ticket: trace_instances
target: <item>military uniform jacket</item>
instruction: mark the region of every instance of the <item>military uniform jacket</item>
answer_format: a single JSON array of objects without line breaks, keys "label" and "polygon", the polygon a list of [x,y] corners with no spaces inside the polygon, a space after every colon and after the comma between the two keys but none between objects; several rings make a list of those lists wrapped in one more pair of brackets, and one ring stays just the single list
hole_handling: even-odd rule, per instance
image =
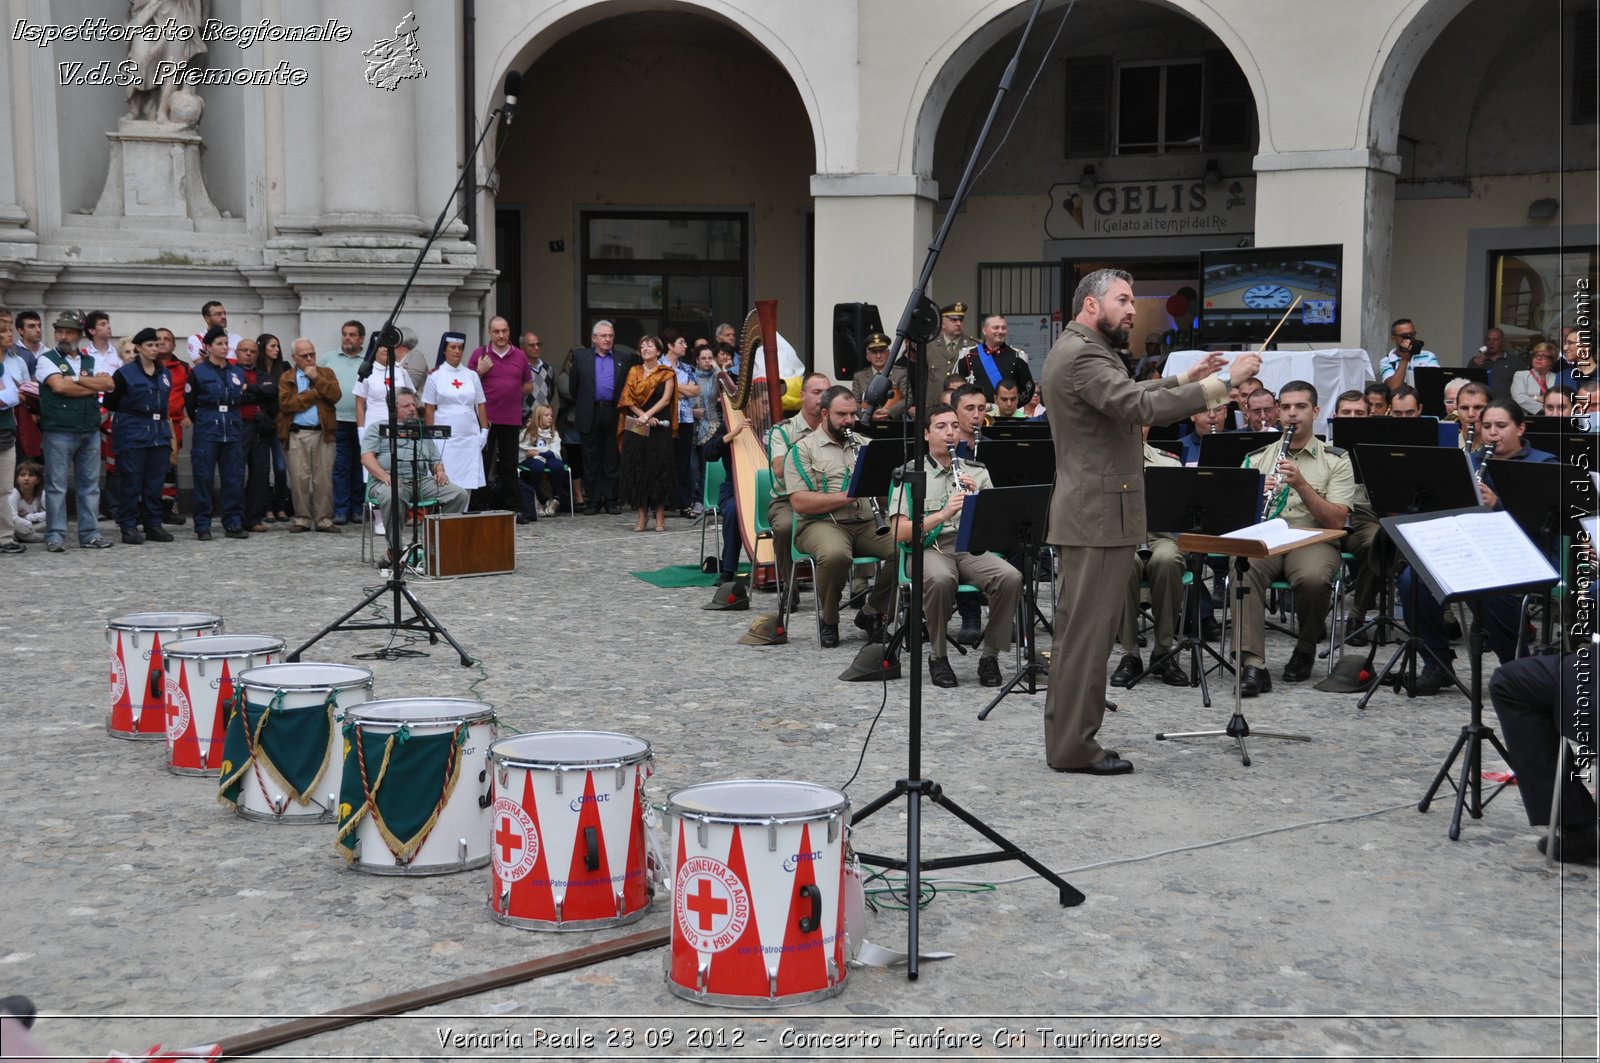
[{"label": "military uniform jacket", "polygon": [[[813,431],[790,449],[785,459],[785,480],[788,491],[807,490],[822,493],[846,493],[856,464],[856,455],[866,441],[853,434],[854,446],[847,448],[831,439],[825,431]],[[796,514],[796,520],[868,521],[872,519],[870,504],[866,498],[858,498],[849,505],[827,514],[817,515]]]},{"label": "military uniform jacket", "polygon": [[982,390],[988,402],[994,402],[996,388],[1000,380],[1009,378],[1017,382],[1020,398],[1026,401],[1033,391],[1034,381],[1028,364],[1016,349],[1007,344],[991,355],[998,373],[992,380],[983,360],[985,348],[981,343],[963,353],[957,371]]},{"label": "military uniform jacket", "polygon": [[1227,385],[1215,375],[1194,383],[1185,383],[1186,376],[1135,382],[1122,359],[1098,331],[1074,321],[1069,322],[1046,358],[1042,389],[1044,403],[1050,414],[1057,471],[1051,502],[1048,541],[1052,545],[1110,547],[1137,545],[1146,538],[1146,518],[1143,488],[1143,446],[1139,425],[1171,423],[1226,400]]},{"label": "military uniform jacket", "polygon": [[220,368],[206,360],[190,367],[185,404],[188,415],[193,422],[196,442],[231,443],[244,439],[244,429],[239,410],[244,400],[244,373],[235,363],[226,363]]},{"label": "military uniform jacket", "polygon": [[[942,465],[930,459],[925,465],[927,487],[924,502],[924,516],[923,539],[925,548],[937,549],[945,553],[956,553],[955,542],[959,528],[959,518],[932,527],[926,523],[927,516],[943,509],[954,494],[964,490],[955,478],[952,464]],[[975,483],[978,490],[988,489],[994,485],[984,465],[962,459],[962,472]],[[911,511],[910,485],[902,484],[893,489],[894,503],[892,515],[909,518]]]},{"label": "military uniform jacket", "polygon": [[969,344],[965,337],[949,340],[942,333],[926,346],[925,408],[933,406],[943,390],[943,382],[947,377],[956,373],[961,353]]},{"label": "military uniform jacket", "polygon": [[114,375],[115,389],[105,395],[105,406],[113,411],[112,442],[114,450],[169,446],[171,438],[169,415],[171,373],[163,366],[157,366],[154,374],[146,374],[138,358],[120,367]]},{"label": "military uniform jacket", "polygon": [[[890,419],[899,419],[906,414],[909,385],[905,365],[896,365],[888,371],[891,388],[899,393],[900,397],[898,401],[884,405]],[[867,388],[877,372],[869,366],[855,373],[852,382],[852,388],[858,401],[864,401]],[[865,413],[861,419],[867,420]]]},{"label": "military uniform jacket", "polygon": [[[1243,466],[1261,471],[1269,478],[1280,450],[1284,456],[1296,463],[1310,487],[1330,503],[1353,509],[1356,501],[1356,488],[1351,461],[1347,455],[1313,436],[1304,449],[1295,450],[1275,443],[1251,453],[1244,459]],[[1318,527],[1298,492],[1286,486],[1281,486],[1266,510],[1265,519],[1282,517],[1292,528],[1310,529]]]},{"label": "military uniform jacket", "polygon": [[772,501],[785,503],[790,488],[786,475],[786,458],[792,448],[800,441],[808,437],[814,431],[805,419],[803,413],[798,412],[774,427],[769,434],[767,448],[769,467],[776,465],[778,473],[774,477],[772,488]]}]

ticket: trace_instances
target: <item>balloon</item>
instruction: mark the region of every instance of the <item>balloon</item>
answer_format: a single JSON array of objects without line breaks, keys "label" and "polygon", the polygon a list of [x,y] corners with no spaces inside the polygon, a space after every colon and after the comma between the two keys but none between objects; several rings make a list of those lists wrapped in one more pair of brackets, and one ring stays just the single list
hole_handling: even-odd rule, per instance
[{"label": "balloon", "polygon": [[1189,300],[1181,291],[1180,292],[1169,297],[1166,303],[1166,309],[1169,315],[1176,321],[1182,321],[1188,310]]}]

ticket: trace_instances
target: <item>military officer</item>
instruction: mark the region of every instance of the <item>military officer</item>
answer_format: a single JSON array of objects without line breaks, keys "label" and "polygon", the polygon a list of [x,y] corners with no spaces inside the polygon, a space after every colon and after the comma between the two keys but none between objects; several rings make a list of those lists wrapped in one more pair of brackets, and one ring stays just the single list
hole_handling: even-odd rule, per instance
[{"label": "military officer", "polygon": [[[883,333],[873,332],[866,338],[865,349],[868,365],[854,375],[852,382],[852,389],[859,404],[864,400],[868,387],[875,376],[882,372],[887,361],[890,347],[890,340]],[[906,366],[897,364],[889,371],[890,391],[881,406],[871,410],[870,418],[874,423],[900,419],[906,414],[908,386]]]},{"label": "military officer", "polygon": [[926,375],[923,408],[928,409],[938,402],[941,394],[945,389],[944,381],[955,372],[961,352],[974,342],[963,334],[966,306],[963,302],[957,301],[941,308],[940,334],[928,344],[925,360]]},{"label": "military officer", "polygon": [[1028,364],[1026,353],[1008,344],[1008,322],[1003,315],[991,314],[984,317],[981,329],[982,341],[963,352],[957,371],[982,390],[988,403],[994,401],[995,391],[1001,381],[1009,379],[1016,382],[1021,400],[1027,400],[1034,392],[1034,379]]}]

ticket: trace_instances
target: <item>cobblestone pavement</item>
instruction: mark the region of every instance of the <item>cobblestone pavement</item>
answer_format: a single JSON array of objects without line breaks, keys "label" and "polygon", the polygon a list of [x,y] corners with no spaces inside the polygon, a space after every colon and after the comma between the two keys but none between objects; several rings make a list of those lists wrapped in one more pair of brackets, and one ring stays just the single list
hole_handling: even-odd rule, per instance
[{"label": "cobblestone pavement", "polygon": [[[1309,744],[1253,739],[1248,769],[1225,738],[1156,743],[1154,732],[1221,726],[1232,706],[1151,682],[1124,693],[1101,738],[1136,763],[1136,774],[1107,780],[1051,772],[1042,761],[1042,696],[1012,695],[982,724],[974,716],[987,699],[970,657],[955,660],[960,688],[923,690],[922,766],[951,796],[1084,891],[1088,902],[1070,910],[1017,862],[930,873],[937,890],[921,914],[920,944],[955,958],[925,962],[915,983],[897,969],[854,969],[841,996],[804,1007],[743,1012],[688,1003],[667,993],[660,949],[277,1048],[274,1058],[580,1058],[1202,1056],[1595,1058],[1596,924],[1595,869],[1546,872],[1514,790],[1448,841],[1448,802],[1420,815],[1415,807],[1468,715],[1459,695],[1412,701],[1384,691],[1360,714],[1352,697],[1286,684],[1246,705],[1253,726],[1308,732]],[[377,583],[350,528],[344,536],[272,534],[50,555],[38,547],[0,563],[10,607],[3,696],[6,896],[0,992],[28,994],[44,1012],[35,1033],[63,1056],[204,1042],[668,924],[665,901],[627,929],[555,936],[498,925],[487,914],[488,871],[403,880],[352,872],[334,852],[332,827],[246,823],[216,803],[214,782],[165,773],[163,746],[107,738],[106,618],[147,609],[221,613],[230,632],[276,633],[297,646]],[[799,778],[838,787],[853,774],[884,688],[836,681],[858,642],[848,624],[842,649],[815,650],[803,612],[794,645],[753,648],[735,643],[755,613],[703,612],[706,589],[654,589],[628,572],[696,560],[699,531],[678,519],[667,535],[632,535],[628,517],[562,517],[519,530],[515,574],[413,585],[488,674],[476,688],[509,729],[607,728],[649,739],[657,755],[652,794],[722,777]],[[849,795],[858,807],[906,774],[908,683],[894,682]],[[371,664],[378,697],[469,696],[480,673],[426,643],[431,656]],[[985,843],[945,811],[924,809],[921,838],[925,857],[980,851]],[[907,804],[902,800],[855,830],[858,849],[903,854]],[[387,638],[354,632],[323,639],[305,659],[349,662]],[[869,918],[871,941],[903,948],[907,917],[886,907]],[[1273,634],[1268,657],[1281,668],[1289,643]],[[1160,1037],[1139,1049],[1110,1037]]]}]

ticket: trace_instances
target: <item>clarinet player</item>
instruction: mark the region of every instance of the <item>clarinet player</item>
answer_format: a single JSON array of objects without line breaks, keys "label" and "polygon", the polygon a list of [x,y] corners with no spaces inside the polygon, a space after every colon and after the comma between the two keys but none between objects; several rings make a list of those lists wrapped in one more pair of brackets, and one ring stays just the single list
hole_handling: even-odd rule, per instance
[{"label": "clarinet player", "polygon": [[[1141,424],[1170,423],[1227,401],[1227,383],[1215,375],[1227,359],[1213,352],[1184,374],[1136,383],[1119,354],[1136,319],[1131,275],[1121,270],[1104,269],[1085,275],[1073,297],[1073,318],[1045,359],[1042,391],[1052,424],[1057,474],[1051,501],[1048,542],[1060,548],[1061,568],[1045,719],[1046,761],[1054,770],[1113,776],[1132,772],[1133,764],[1095,741],[1104,713],[1108,663],[1136,548],[1146,538]],[[1248,351],[1235,357],[1230,370],[1237,380],[1257,375],[1261,357]]]}]

